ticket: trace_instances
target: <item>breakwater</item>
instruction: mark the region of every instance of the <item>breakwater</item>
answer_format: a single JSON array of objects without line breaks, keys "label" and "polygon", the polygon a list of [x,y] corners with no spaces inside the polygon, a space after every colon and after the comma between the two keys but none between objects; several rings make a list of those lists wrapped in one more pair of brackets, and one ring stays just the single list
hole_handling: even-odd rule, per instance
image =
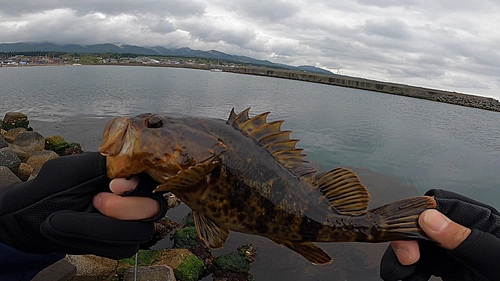
[{"label": "breakwater", "polygon": [[500,112],[500,103],[497,99],[447,91],[431,89],[401,84],[391,83],[359,78],[337,75],[327,75],[304,72],[285,70],[263,68],[247,67],[226,67],[221,68],[223,71],[237,73],[264,76],[288,79],[304,81],[365,90],[428,100],[475,108]]}]

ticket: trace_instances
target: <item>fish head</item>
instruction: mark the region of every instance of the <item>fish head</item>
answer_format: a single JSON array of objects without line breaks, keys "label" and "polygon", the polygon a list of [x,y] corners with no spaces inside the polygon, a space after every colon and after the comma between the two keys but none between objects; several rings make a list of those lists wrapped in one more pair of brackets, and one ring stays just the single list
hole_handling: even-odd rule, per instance
[{"label": "fish head", "polygon": [[132,118],[120,117],[111,119],[105,127],[102,144],[99,148],[100,153],[106,157],[107,173],[108,178],[126,177],[143,172],[148,174],[159,183],[165,182],[170,176],[174,176],[181,171],[220,155],[227,148],[217,137],[212,135],[209,130],[205,130],[185,121],[186,119],[164,115],[147,113]]}]

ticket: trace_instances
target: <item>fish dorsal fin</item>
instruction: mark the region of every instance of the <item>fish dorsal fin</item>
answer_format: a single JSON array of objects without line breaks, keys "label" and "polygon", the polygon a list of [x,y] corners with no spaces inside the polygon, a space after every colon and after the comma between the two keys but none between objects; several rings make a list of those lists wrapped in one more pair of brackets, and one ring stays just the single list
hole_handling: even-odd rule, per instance
[{"label": "fish dorsal fin", "polygon": [[215,222],[204,214],[193,211],[193,216],[196,229],[199,237],[203,240],[207,247],[214,249],[221,248],[224,243],[227,239],[229,235],[229,229],[221,227]]},{"label": "fish dorsal fin", "polygon": [[361,182],[356,174],[351,170],[344,168],[337,168],[328,172],[315,174],[312,179],[313,183],[324,195],[329,201],[332,207],[333,207],[338,211],[345,214],[351,214],[356,215],[366,212],[369,202],[370,195],[367,189]]},{"label": "fish dorsal fin", "polygon": [[297,176],[308,176],[317,172],[313,167],[303,165],[309,161],[303,160],[304,154],[302,153],[303,149],[299,149],[295,147],[296,143],[300,140],[290,139],[290,135],[291,131],[281,131],[281,124],[285,121],[281,120],[272,122],[267,122],[268,112],[249,118],[249,107],[240,113],[236,114],[233,107],[227,122],[243,134],[257,142],[262,148],[266,150],[282,165]]},{"label": "fish dorsal fin", "polygon": [[332,258],[325,252],[320,248],[315,245],[311,242],[296,242],[272,240],[278,244],[285,246],[290,249],[298,253],[312,263],[316,265],[322,265],[327,264],[332,262]]},{"label": "fish dorsal fin", "polygon": [[169,176],[165,181],[154,190],[154,192],[169,192],[179,190],[185,190],[194,187],[199,186],[200,183],[207,180],[207,176],[214,170],[215,166],[219,163],[218,160],[212,160],[214,159],[199,163],[184,170],[180,170],[177,174],[173,176]]}]

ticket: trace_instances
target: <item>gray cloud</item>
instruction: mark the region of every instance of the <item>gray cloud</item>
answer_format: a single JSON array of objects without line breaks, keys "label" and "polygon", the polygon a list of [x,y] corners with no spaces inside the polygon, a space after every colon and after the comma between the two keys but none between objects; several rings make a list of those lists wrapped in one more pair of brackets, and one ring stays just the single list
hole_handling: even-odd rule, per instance
[{"label": "gray cloud", "polygon": [[46,0],[42,1],[10,0],[0,0],[0,42],[47,41],[63,44],[125,43],[146,46],[185,47],[206,50],[214,49],[233,54],[247,56],[295,65],[307,64],[321,66],[342,74],[477,94],[500,97],[500,51],[498,47],[500,43],[500,3],[496,0],[473,1],[457,0],[410,0],[406,1],[386,0],[327,1],[283,0],[171,0],[119,0],[98,1],[94,0]]}]

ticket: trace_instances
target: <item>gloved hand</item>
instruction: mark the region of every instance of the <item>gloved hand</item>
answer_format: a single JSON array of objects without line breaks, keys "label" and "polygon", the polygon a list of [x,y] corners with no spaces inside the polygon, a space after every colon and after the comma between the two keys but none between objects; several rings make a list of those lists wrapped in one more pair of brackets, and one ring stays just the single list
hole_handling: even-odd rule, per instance
[{"label": "gloved hand", "polygon": [[161,194],[154,194],[150,192],[158,185],[148,175],[141,175],[137,189],[142,191],[143,195],[156,199],[160,205],[160,212],[153,218],[139,221],[133,220],[120,220],[104,216],[92,205],[93,197],[100,192],[109,192],[109,180],[106,175],[106,159],[98,153],[89,153],[81,155],[61,157],[47,162],[34,180],[17,184],[0,190],[0,242],[22,251],[30,253],[37,253],[94,254],[105,257],[117,259],[132,256],[139,248],[139,244],[146,242],[150,237],[154,228],[154,221],[161,219],[168,209],[166,201]]},{"label": "gloved hand", "polygon": [[431,241],[417,241],[420,252],[420,259],[412,265],[401,265],[392,247],[388,247],[381,261],[380,272],[382,279],[389,281],[401,280],[408,281],[422,281],[427,280],[433,275],[439,277],[446,281],[451,280],[455,281],[464,280],[500,280],[500,261],[499,257],[500,249],[500,214],[495,208],[458,194],[449,191],[439,190],[431,190],[425,194],[436,198],[437,209],[453,221],[471,229],[470,235],[457,247],[452,250],[448,250]]}]

